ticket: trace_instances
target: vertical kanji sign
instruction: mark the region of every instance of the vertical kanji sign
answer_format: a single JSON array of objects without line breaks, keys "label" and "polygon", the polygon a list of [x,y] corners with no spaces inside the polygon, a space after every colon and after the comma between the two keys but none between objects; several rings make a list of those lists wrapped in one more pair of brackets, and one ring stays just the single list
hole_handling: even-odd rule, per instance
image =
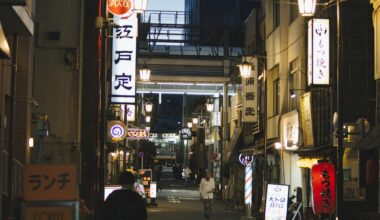
[{"label": "vertical kanji sign", "polygon": [[242,82],[242,103],[243,111],[242,109],[243,118],[243,122],[256,122],[258,121],[258,117],[257,106],[258,106],[257,97],[258,85],[257,87],[258,71],[258,62],[256,57],[246,57],[247,62],[251,63],[252,65],[251,73],[250,73],[249,77],[243,79]]},{"label": "vertical kanji sign", "polygon": [[53,201],[68,200],[77,200],[77,180],[76,165],[72,164],[32,164],[30,165],[26,165],[24,171],[24,178],[23,183],[25,198],[26,201],[45,201],[49,200]]},{"label": "vertical kanji sign", "polygon": [[136,76],[136,40],[138,31],[137,30],[137,14],[135,13],[127,18],[116,16],[114,18],[113,37],[112,60],[112,67],[111,90],[111,103],[116,104],[135,104]]},{"label": "vertical kanji sign", "polygon": [[330,32],[328,19],[310,19],[308,26],[309,26],[308,33],[308,85],[328,85],[330,81],[329,64],[329,38]]},{"label": "vertical kanji sign", "polygon": [[312,176],[313,198],[313,210],[316,215],[325,214],[331,214],[335,212],[336,193],[335,192],[335,169],[333,163],[322,162],[317,164],[313,165],[312,170]]}]

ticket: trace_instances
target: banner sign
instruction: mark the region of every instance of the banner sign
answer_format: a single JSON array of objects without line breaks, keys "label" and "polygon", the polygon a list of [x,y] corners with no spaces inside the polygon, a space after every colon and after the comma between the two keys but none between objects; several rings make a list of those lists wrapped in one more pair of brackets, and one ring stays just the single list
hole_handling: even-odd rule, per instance
[{"label": "banner sign", "polygon": [[113,37],[112,60],[112,67],[111,90],[111,104],[135,104],[136,80],[136,40],[138,31],[137,22],[137,13],[133,13],[129,18],[123,18],[115,16],[114,20],[115,24],[113,28]]},{"label": "banner sign", "polygon": [[313,127],[312,106],[311,107],[312,100],[312,96],[311,92],[306,92],[308,93],[304,93],[301,97],[301,122],[302,128],[303,142],[303,146],[308,147],[314,146],[314,136]]},{"label": "banner sign", "polygon": [[24,171],[24,175],[23,182],[25,201],[52,201],[73,200],[77,200],[77,182],[76,165],[72,164],[30,164],[25,166]]},{"label": "banner sign", "polygon": [[335,171],[334,164],[326,162],[316,164],[312,166],[312,177],[313,199],[313,211],[316,215],[327,214],[333,214],[335,211],[336,194],[335,191]]},{"label": "banner sign", "polygon": [[127,131],[127,139],[131,140],[148,139],[149,139],[149,131],[145,129],[141,129],[129,128]]},{"label": "banner sign", "polygon": [[242,79],[242,106],[243,122],[257,122],[258,120],[258,104],[257,100],[258,94],[258,88],[257,84],[258,76],[258,62],[256,57],[246,57],[247,62],[251,63],[252,65],[251,73],[250,73],[249,77],[245,78]]},{"label": "banner sign", "polygon": [[268,184],[267,187],[266,203],[265,210],[265,220],[286,220],[287,214],[288,202],[289,190],[289,186],[285,185],[282,185]]},{"label": "banner sign", "polygon": [[212,112],[212,126],[215,127],[220,127],[221,125],[221,112]]},{"label": "banner sign", "polygon": [[330,57],[329,56],[329,39],[330,32],[329,25],[329,19],[311,19],[308,24],[308,83],[309,87],[311,84],[316,85],[329,85],[330,81],[329,62]]}]

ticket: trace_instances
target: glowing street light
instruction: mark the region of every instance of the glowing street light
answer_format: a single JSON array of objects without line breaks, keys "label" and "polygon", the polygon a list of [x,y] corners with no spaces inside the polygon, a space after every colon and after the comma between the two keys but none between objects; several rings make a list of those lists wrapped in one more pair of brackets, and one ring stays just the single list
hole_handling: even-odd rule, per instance
[{"label": "glowing street light", "polygon": [[315,12],[316,2],[316,0],[298,0],[299,13],[303,16],[313,16]]}]

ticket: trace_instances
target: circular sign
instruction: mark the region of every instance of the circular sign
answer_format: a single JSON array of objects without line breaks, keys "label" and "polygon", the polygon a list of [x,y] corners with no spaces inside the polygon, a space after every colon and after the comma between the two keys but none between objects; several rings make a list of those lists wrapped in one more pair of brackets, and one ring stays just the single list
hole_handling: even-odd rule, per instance
[{"label": "circular sign", "polygon": [[240,154],[239,156],[239,160],[242,165],[247,166],[251,166],[253,161],[253,156]]},{"label": "circular sign", "polygon": [[144,157],[144,152],[141,152],[141,150],[138,154],[139,157],[142,158]]},{"label": "circular sign", "polygon": [[133,0],[108,0],[107,3],[109,12],[114,15],[121,16],[128,16],[132,14],[133,13],[132,8],[133,10]]},{"label": "circular sign", "polygon": [[124,127],[118,124],[115,125],[113,125],[110,130],[110,132],[113,138],[118,139],[122,137],[123,137],[123,136],[125,132],[124,128],[122,128]]}]

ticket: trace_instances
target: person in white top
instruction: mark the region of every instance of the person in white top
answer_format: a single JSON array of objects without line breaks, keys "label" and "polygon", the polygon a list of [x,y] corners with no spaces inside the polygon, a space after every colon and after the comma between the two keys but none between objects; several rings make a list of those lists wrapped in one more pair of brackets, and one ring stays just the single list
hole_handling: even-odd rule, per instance
[{"label": "person in white top", "polygon": [[205,219],[210,219],[211,215],[211,210],[213,197],[213,193],[215,189],[215,183],[214,178],[211,177],[211,173],[208,171],[206,171],[205,176],[201,181],[200,184],[200,188],[199,188],[201,200],[203,201],[204,207],[204,213]]},{"label": "person in white top", "polygon": [[191,171],[187,165],[183,170],[183,176],[185,179],[185,183],[186,187],[188,185],[188,181],[190,177]]}]

